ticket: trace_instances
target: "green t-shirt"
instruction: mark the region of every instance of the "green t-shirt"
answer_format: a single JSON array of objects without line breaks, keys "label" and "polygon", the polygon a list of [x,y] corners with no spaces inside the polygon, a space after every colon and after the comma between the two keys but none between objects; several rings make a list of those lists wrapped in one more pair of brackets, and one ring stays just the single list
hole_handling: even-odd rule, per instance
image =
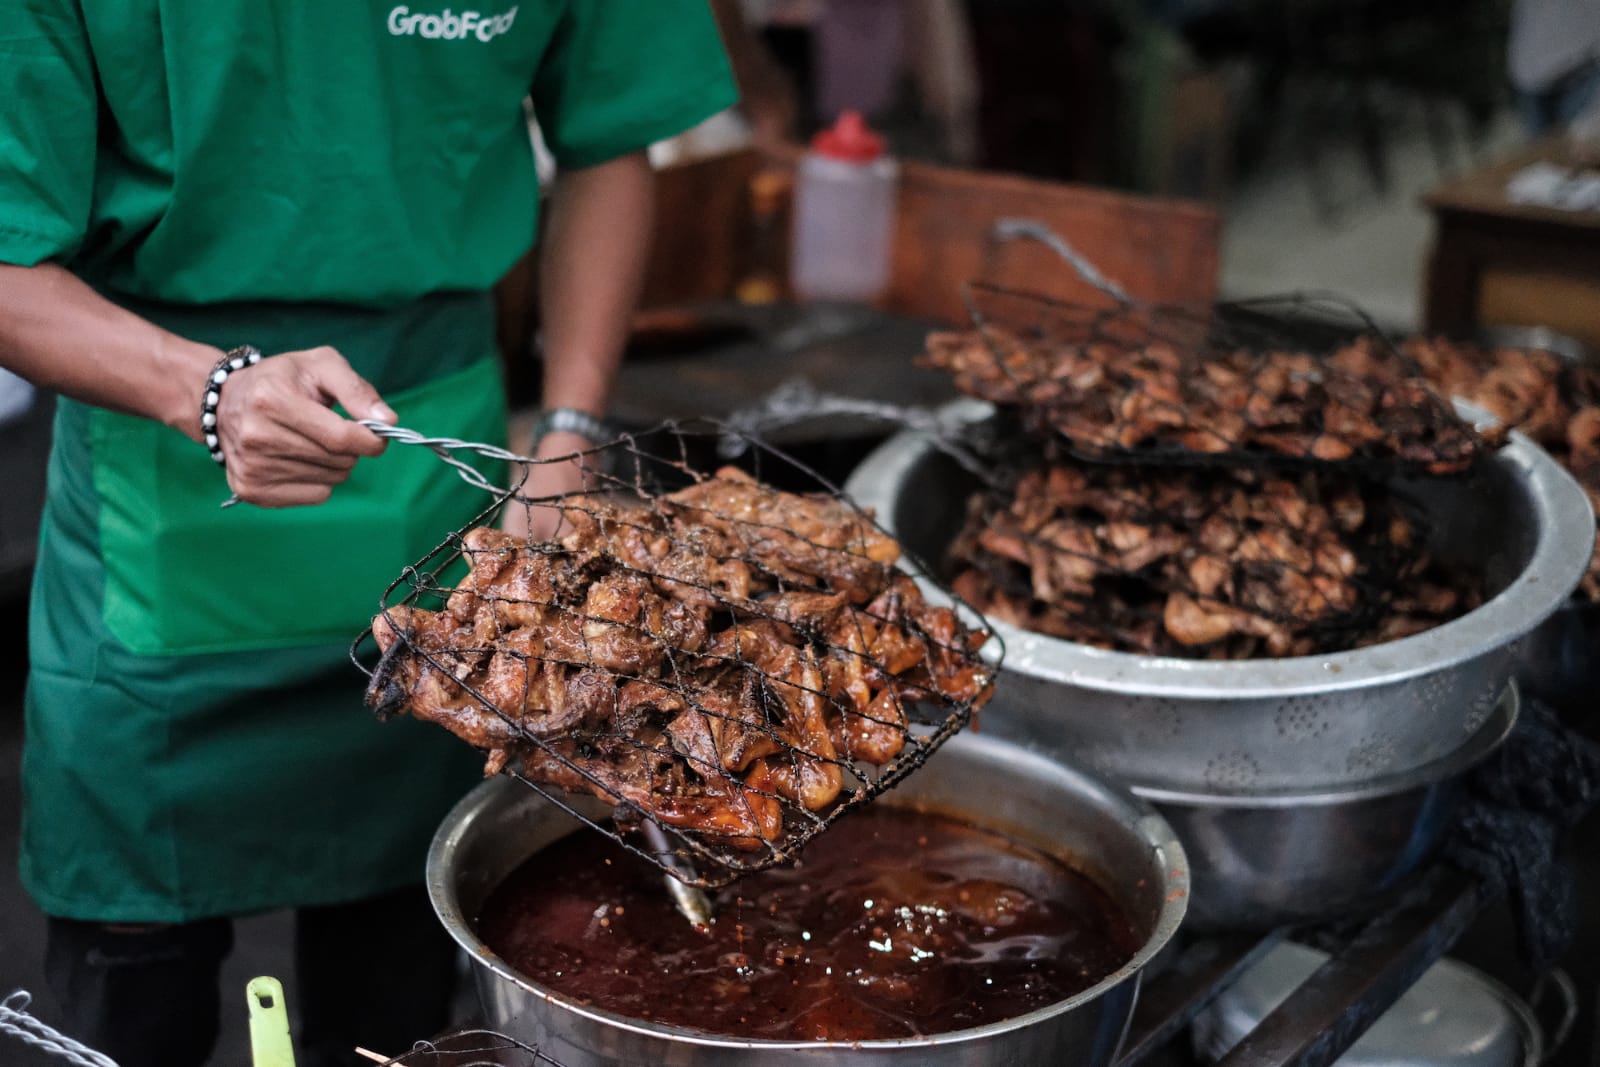
[{"label": "green t-shirt", "polygon": [[385,305],[441,290],[480,290],[491,285],[533,241],[539,197],[523,103],[527,97],[558,163],[571,168],[597,164],[678,132],[732,103],[735,91],[706,0],[480,0],[413,0],[0,0],[0,262],[28,265],[57,259],[108,291],[162,302],[305,301]]}]

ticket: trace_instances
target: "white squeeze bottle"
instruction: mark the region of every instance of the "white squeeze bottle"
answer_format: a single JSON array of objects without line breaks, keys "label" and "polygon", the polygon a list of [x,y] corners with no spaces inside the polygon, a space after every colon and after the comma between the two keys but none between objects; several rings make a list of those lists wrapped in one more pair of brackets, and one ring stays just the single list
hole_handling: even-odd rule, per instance
[{"label": "white squeeze bottle", "polygon": [[791,250],[791,288],[800,299],[869,302],[879,297],[887,286],[895,215],[897,163],[885,154],[883,139],[867,127],[859,113],[844,111],[833,127],[818,134],[799,165],[794,196],[794,229]]}]

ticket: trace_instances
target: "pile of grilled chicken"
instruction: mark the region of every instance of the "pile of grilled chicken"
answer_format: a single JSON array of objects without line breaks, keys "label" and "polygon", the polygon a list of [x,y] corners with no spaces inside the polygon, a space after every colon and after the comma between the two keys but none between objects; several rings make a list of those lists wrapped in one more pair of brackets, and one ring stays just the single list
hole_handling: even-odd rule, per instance
[{"label": "pile of grilled chicken", "polygon": [[[1594,508],[1600,514],[1600,368],[1570,366],[1548,352],[1509,348],[1487,349],[1435,339],[1413,338],[1403,348],[1444,394],[1459,397],[1491,412],[1504,425],[1522,431],[1552,454],[1584,487]],[[1598,536],[1591,565],[1580,587],[1578,596],[1589,602],[1600,602],[1600,540]]]},{"label": "pile of grilled chicken", "polygon": [[1364,336],[1325,356],[1289,351],[1214,350],[1167,341],[1134,325],[1126,341],[1114,339],[1109,328],[1099,339],[1068,342],[1023,334],[1000,326],[931,335],[922,363],[951,373],[960,392],[1017,410],[1033,430],[1058,433],[1075,453],[1089,458],[1237,454],[1331,462],[1357,460],[1391,463],[1435,475],[1466,470],[1484,445],[1416,373],[1386,347]]},{"label": "pile of grilled chicken", "polygon": [[1146,654],[1232,659],[1315,654],[1397,638],[1429,628],[1477,605],[1477,589],[1437,575],[1422,547],[1420,533],[1398,502],[1353,480],[1297,474],[1054,463],[1030,469],[1008,494],[977,494],[970,502],[967,524],[950,549],[955,591],[996,619],[1079,643]]},{"label": "pile of grilled chicken", "polygon": [[1321,354],[1286,349],[1282,327],[1249,328],[1271,341],[1251,346],[1221,344],[1205,318],[1134,307],[1059,320],[1024,301],[1036,321],[1018,329],[992,321],[973,331],[930,335],[923,363],[950,373],[959,391],[993,403],[1022,426],[1019,474],[1004,490],[975,494],[949,560],[955,591],[993,618],[1077,642],[1143,654],[1231,659],[1323,654],[1401,638],[1447,621],[1481,602],[1481,578],[1433,562],[1411,508],[1392,490],[1390,475],[1441,476],[1462,473],[1498,442],[1460,419],[1419,360],[1372,336],[1359,336]]},{"label": "pile of grilled chicken", "polygon": [[926,604],[914,582],[894,567],[900,550],[860,513],[834,498],[783,493],[729,468],[684,490],[629,505],[590,495],[565,502],[568,531],[555,542],[533,543],[480,527],[462,538],[470,568],[440,611],[393,606],[373,621],[382,656],[367,697],[383,716],[403,712],[437,723],[488,754],[487,774],[508,768],[536,782],[607,799],[624,825],[644,816],[732,849],[780,848],[840,801],[852,766],[892,764],[909,742],[908,711],[921,704],[962,718],[988,699],[992,676],[976,653],[987,635],[966,629],[951,610]]}]

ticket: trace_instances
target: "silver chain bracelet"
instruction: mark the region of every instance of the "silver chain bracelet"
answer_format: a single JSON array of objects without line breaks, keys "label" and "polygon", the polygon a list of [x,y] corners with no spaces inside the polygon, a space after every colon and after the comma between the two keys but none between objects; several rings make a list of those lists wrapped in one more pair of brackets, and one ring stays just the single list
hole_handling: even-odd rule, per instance
[{"label": "silver chain bracelet", "polygon": [[615,439],[618,434],[602,420],[581,409],[560,407],[541,410],[536,417],[533,426],[531,445],[535,450],[546,435],[557,432],[573,433],[594,445],[604,444]]}]

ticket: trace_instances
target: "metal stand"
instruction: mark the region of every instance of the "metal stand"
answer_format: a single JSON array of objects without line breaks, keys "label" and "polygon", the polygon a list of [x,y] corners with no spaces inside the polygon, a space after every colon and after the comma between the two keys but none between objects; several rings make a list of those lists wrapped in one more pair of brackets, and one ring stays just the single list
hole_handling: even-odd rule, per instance
[{"label": "metal stand", "polygon": [[[1423,874],[1408,892],[1333,949],[1329,959],[1221,1061],[1219,1067],[1325,1067],[1335,1061],[1459,939],[1482,909],[1494,899],[1474,878],[1442,862]],[[1172,965],[1144,988],[1118,1067],[1133,1067],[1186,1034],[1193,1019],[1288,931],[1279,930],[1261,936],[1225,935],[1193,941]]]}]

